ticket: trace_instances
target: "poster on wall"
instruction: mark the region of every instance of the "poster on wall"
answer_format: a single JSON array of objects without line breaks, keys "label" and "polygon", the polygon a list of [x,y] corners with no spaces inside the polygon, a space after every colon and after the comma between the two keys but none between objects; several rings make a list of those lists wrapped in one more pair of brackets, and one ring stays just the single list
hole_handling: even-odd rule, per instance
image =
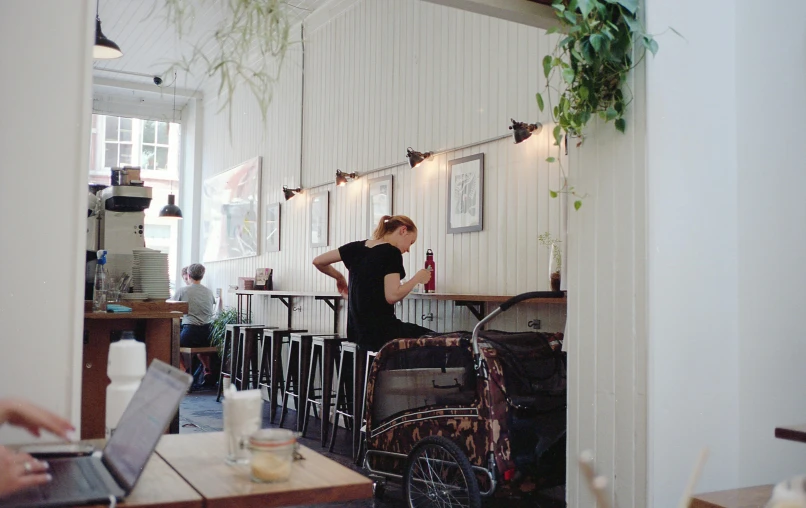
[{"label": "poster on wall", "polygon": [[259,241],[260,180],[262,159],[258,156],[248,160],[228,170],[204,180],[202,190],[201,245],[203,262],[207,262],[253,256],[258,255]]},{"label": "poster on wall", "polygon": [[280,202],[266,204],[265,211],[263,235],[264,241],[264,252],[276,252],[280,251]]},{"label": "poster on wall", "polygon": [[393,175],[388,175],[369,180],[368,203],[368,238],[371,238],[374,231],[381,219],[384,215],[393,215]]},{"label": "poster on wall", "polygon": [[447,227],[448,233],[460,233],[481,231],[483,227],[483,153],[448,161],[448,166]]},{"label": "poster on wall", "polygon": [[310,209],[310,235],[312,247],[322,247],[328,245],[329,202],[329,190],[317,193],[311,194]]}]

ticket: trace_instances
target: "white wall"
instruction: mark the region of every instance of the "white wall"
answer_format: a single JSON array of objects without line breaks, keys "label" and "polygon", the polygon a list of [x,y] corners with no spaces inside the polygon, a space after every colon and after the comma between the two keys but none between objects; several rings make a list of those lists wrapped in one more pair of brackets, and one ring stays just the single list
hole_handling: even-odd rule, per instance
[{"label": "white wall", "polygon": [[806,185],[803,157],[803,144],[798,140],[806,112],[803,84],[806,80],[806,33],[802,21],[806,15],[806,3],[796,0],[779,1],[772,11],[756,1],[743,0],[736,2],[735,16],[736,28],[735,102],[738,181],[738,279],[739,393],[740,485],[777,482],[792,475],[806,473],[806,452],[805,445],[773,438],[775,426],[806,423],[806,406],[804,402],[806,343],[800,318],[805,304],[806,272],[802,261],[806,250],[806,213],[802,193]]},{"label": "white wall", "polygon": [[[67,417],[79,427],[86,201],[91,107],[91,47],[94,30],[93,10],[87,1],[55,2],[44,0],[6,0],[0,3],[0,61],[5,77],[0,82],[0,109],[3,113],[0,151],[3,155],[0,191],[0,235],[3,239],[2,266],[0,273],[0,320],[3,324],[0,366],[0,397],[24,397]],[[0,441],[30,439],[28,435],[3,428]]]},{"label": "white wall", "polygon": [[[282,201],[281,252],[239,260],[208,263],[207,284],[225,289],[240,276],[252,276],[258,266],[275,268],[275,287],[304,290],[334,290],[334,283],[311,267],[312,258],[328,249],[309,247],[307,202],[311,191],[330,190],[330,248],[368,236],[367,178],[394,174],[394,212],[410,215],[420,229],[420,238],[404,260],[408,274],[421,267],[428,247],[436,253],[438,291],[512,295],[529,290],[548,290],[548,251],[537,243],[537,235],[546,230],[559,234],[560,201],[549,198],[547,189],[559,187],[558,169],[543,162],[551,150],[550,127],[519,146],[509,138],[443,154],[413,170],[405,163],[406,146],[437,152],[508,134],[509,118],[533,122],[540,119],[534,97],[543,81],[539,58],[554,40],[541,30],[415,0],[364,0],[339,5],[334,18],[305,27],[304,106],[301,110],[301,54],[294,52],[287,58],[266,126],[249,96],[239,95],[233,108],[231,140],[226,113],[216,115],[215,93],[204,91],[210,102],[205,107],[204,176],[215,174],[258,154],[263,156],[263,202]],[[453,235],[446,234],[447,160],[485,152],[484,232]],[[466,308],[454,308],[451,302],[429,303],[404,303],[399,310],[404,319],[420,323],[422,315],[432,312],[437,319],[424,325],[442,330],[471,329],[476,320]],[[541,318],[544,329],[563,330],[565,311],[557,306],[524,306],[502,317],[495,327],[524,329],[528,319]],[[301,298],[293,324],[317,331],[331,330],[332,313],[324,303]],[[277,301],[255,297],[256,319],[284,324],[285,308]],[[360,180],[336,189],[333,182],[337,168],[362,174]],[[307,191],[285,202],[280,187],[301,184]],[[397,163],[401,165],[368,176],[366,172]],[[347,319],[342,312],[342,332]]]}]

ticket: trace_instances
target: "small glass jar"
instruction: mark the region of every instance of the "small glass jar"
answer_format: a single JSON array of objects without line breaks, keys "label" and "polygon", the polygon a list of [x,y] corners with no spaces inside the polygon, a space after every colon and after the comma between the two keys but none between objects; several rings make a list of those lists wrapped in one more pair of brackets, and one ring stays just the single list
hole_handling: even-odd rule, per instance
[{"label": "small glass jar", "polygon": [[297,446],[296,434],[288,429],[260,429],[250,436],[249,443],[251,454],[250,468],[252,480],[256,482],[279,482],[288,480],[290,476],[292,463]]}]

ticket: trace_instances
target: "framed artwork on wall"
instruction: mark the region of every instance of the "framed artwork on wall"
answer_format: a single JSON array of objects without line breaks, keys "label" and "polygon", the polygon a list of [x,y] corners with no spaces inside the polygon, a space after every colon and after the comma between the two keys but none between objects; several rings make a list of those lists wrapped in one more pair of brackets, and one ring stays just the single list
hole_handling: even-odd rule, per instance
[{"label": "framed artwork on wall", "polygon": [[447,233],[461,233],[479,231],[483,230],[483,187],[484,153],[474,155],[448,161]]},{"label": "framed artwork on wall", "polygon": [[329,190],[311,194],[310,201],[310,238],[312,247],[323,247],[328,245],[329,206]]},{"label": "framed artwork on wall", "polygon": [[258,255],[259,244],[260,180],[262,159],[258,156],[241,163],[221,173],[204,179],[202,187],[201,239],[202,261],[207,262]]},{"label": "framed artwork on wall", "polygon": [[370,238],[381,218],[385,215],[393,215],[393,175],[388,175],[369,180],[368,201],[368,238]]},{"label": "framed artwork on wall", "polygon": [[276,202],[265,205],[265,214],[263,224],[264,252],[276,252],[280,251],[280,203]]}]

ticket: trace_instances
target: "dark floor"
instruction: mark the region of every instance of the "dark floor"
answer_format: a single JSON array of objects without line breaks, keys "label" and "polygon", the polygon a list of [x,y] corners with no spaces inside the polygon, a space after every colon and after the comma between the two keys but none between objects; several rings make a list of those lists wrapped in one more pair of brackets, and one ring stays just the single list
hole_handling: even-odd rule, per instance
[{"label": "dark floor", "polygon": [[[183,400],[180,406],[180,433],[223,431],[222,406],[216,400],[216,394],[213,390],[189,393]],[[363,470],[354,465],[351,456],[351,445],[348,432],[339,432],[333,454],[321,448],[319,440],[319,420],[312,418],[306,437],[300,438],[302,444],[325,455],[335,461],[360,473],[365,474]],[[566,506],[564,500],[565,493],[563,487],[556,487],[541,492],[526,499],[487,500],[484,507],[529,508],[558,508]],[[315,508],[333,508],[337,507],[354,508],[400,508],[405,506],[402,496],[402,490],[393,484],[389,484],[382,499],[378,500],[369,499],[344,503],[334,503],[319,505],[309,505]],[[264,413],[263,428],[277,427],[276,422],[273,426],[269,421],[268,405],[264,405]],[[296,418],[295,412],[289,412],[283,426],[289,429]]]}]

